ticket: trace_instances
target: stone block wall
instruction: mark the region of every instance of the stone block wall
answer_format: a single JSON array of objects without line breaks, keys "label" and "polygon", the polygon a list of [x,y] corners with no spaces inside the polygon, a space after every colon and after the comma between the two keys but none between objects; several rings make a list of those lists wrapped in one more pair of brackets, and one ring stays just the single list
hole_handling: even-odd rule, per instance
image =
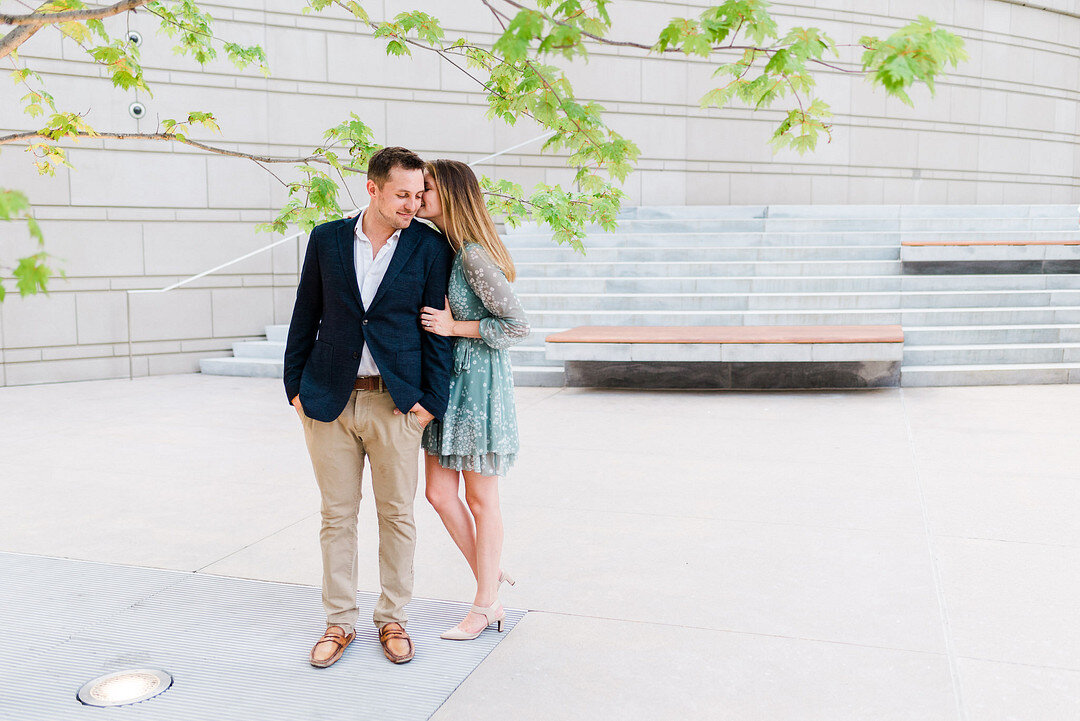
[{"label": "stone block wall", "polygon": [[[611,124],[640,144],[642,161],[624,185],[633,205],[826,203],[1074,203],[1079,201],[1080,0],[1042,0],[1043,9],[1012,0],[817,0],[773,3],[781,25],[821,25],[840,43],[852,43],[865,33],[884,35],[922,13],[934,17],[966,38],[972,60],[940,81],[936,98],[920,90],[911,109],[857,78],[833,70],[819,74],[820,94],[836,112],[833,140],[812,154],[772,153],[767,144],[781,111],[701,110],[697,101],[709,86],[713,63],[606,48],[595,49],[588,64],[568,67],[579,96],[605,104]],[[343,14],[303,15],[296,0],[244,0],[207,6],[217,16],[219,36],[264,45],[270,59],[272,77],[236,70],[220,59],[203,70],[174,56],[147,13],[109,21],[117,32],[128,24],[144,33],[143,57],[155,96],[117,91],[56,32],[40,32],[22,49],[66,108],[91,111],[89,118],[99,129],[148,132],[163,118],[178,118],[193,110],[213,110],[222,128],[220,136],[196,130],[191,136],[245,152],[300,156],[321,142],[321,132],[355,112],[374,129],[379,142],[410,146],[425,156],[472,160],[534,137],[541,131],[526,121],[513,128],[489,121],[474,82],[432,55],[417,51],[410,60],[385,56],[383,44]],[[0,382],[4,385],[126,376],[128,367],[128,289],[160,289],[274,240],[253,230],[285,200],[280,183],[252,163],[161,143],[87,140],[70,149],[74,169],[41,179],[18,147],[7,146],[0,155],[0,185],[27,191],[65,278],[53,280],[49,296],[10,298],[0,306]],[[130,309],[134,375],[194,371],[199,357],[228,354],[233,341],[259,336],[263,325],[288,322],[302,241],[243,262],[170,294],[133,294]],[[449,27],[489,41],[495,28],[486,9],[476,1],[385,0],[364,5],[378,18],[416,7],[435,14]],[[612,36],[650,42],[669,17],[695,15],[706,3],[616,0]],[[524,183],[568,181],[573,172],[531,145],[487,164],[481,170]],[[0,91],[0,133],[27,128],[13,88]],[[0,224],[0,260],[16,257],[33,247],[20,226]],[[136,122],[126,110],[135,98],[147,105],[146,118]],[[355,201],[363,203],[362,178],[349,183]],[[0,7],[20,10],[12,0],[0,0]]]}]

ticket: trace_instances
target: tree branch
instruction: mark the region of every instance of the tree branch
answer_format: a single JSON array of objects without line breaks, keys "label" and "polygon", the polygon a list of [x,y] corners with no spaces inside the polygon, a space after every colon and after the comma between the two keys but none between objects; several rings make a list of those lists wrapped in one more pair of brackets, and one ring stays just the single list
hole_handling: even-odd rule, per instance
[{"label": "tree branch", "polygon": [[[292,158],[261,156],[219,148],[170,133],[133,133],[89,132],[81,131],[67,134],[63,137],[84,137],[126,140],[151,140],[177,142],[201,149],[212,153],[251,160],[260,163],[318,163],[331,165],[326,159],[315,156]],[[34,131],[28,131],[4,136],[0,136],[0,146],[34,138],[42,138],[53,141],[58,140],[45,133]],[[365,172],[349,166],[342,166],[346,171]]]},{"label": "tree branch", "polygon": [[[20,46],[40,29],[41,26],[27,25],[15,28],[0,39],[0,59],[6,57]],[[48,5],[48,1],[38,8],[38,10]]]},{"label": "tree branch", "polygon": [[334,168],[342,184],[341,187],[345,188],[346,193],[347,193],[354,208],[359,207],[349,188],[345,177],[339,168]]},{"label": "tree branch", "polygon": [[122,0],[113,5],[102,8],[50,13],[35,12],[21,15],[0,14],[0,25],[33,26],[37,27],[71,21],[83,21],[108,17],[135,9],[150,2],[152,0]]},{"label": "tree branch", "polygon": [[[591,133],[582,127],[580,123],[567,112],[563,98],[551,85],[543,74],[527,58],[523,62],[543,84],[547,90],[556,100],[565,117],[572,123],[586,140],[598,150],[602,150],[600,144],[593,138]],[[482,4],[486,6],[496,17],[505,32],[507,28],[501,13],[492,6],[488,0],[481,0]]]},{"label": "tree branch", "polygon": [[[478,84],[486,91],[505,99],[505,96],[471,73],[450,58],[450,54],[445,47],[435,47],[423,44],[413,39],[395,34],[394,37],[400,41],[420,49],[436,53],[444,60]],[[452,49],[462,51],[469,49],[484,50],[474,45],[463,45]],[[347,12],[352,13],[351,9],[341,0],[334,0],[335,4]],[[379,24],[369,20],[365,23],[373,30],[378,30]],[[529,113],[525,111],[525,116],[532,117]]]},{"label": "tree branch", "polygon": [[[508,194],[482,189],[481,190],[482,195],[508,199],[531,207],[538,208],[543,207],[529,200]],[[572,205],[579,205],[591,207],[589,203],[581,200],[569,200],[568,203]]]},{"label": "tree branch", "polygon": [[[589,32],[565,22],[556,19],[545,13],[541,13],[548,22],[565,27],[571,27],[578,31],[581,35],[601,44],[619,47],[629,47],[644,50],[650,52],[675,53],[683,53],[680,48],[670,47],[660,51],[655,46],[631,41],[622,41],[612,40]],[[711,47],[713,51],[734,50],[753,50],[771,56],[777,52],[777,48],[741,45],[737,46],[732,44]],[[807,62],[814,63],[847,74],[866,74],[866,71],[858,69],[848,69],[817,58],[807,58]],[[501,0],[511,6],[520,10],[530,10],[536,12],[541,12],[513,0]],[[741,24],[732,37],[734,38],[741,26]]]},{"label": "tree branch", "polygon": [[183,32],[206,37],[212,40],[221,40],[213,35],[184,26],[184,25],[164,16],[150,8],[148,8],[148,12],[149,12],[162,20],[162,21],[174,26]]},{"label": "tree branch", "polygon": [[287,188],[289,184],[287,183],[271,170],[263,164],[258,161],[254,161],[257,165],[269,174],[283,186]]},{"label": "tree branch", "polygon": [[0,59],[4,58],[19,47],[40,29],[40,26],[23,26],[14,29],[2,38],[0,38]]}]

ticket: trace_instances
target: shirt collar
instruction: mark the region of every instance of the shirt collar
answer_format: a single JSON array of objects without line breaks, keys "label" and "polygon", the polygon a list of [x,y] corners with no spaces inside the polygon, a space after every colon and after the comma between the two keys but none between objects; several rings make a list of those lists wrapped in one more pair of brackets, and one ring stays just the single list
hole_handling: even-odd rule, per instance
[{"label": "shirt collar", "polygon": [[[360,214],[355,227],[355,240],[369,244],[371,244],[369,239],[364,233],[362,227],[364,213],[367,213],[365,208]],[[397,229],[387,240],[387,245],[393,245],[398,241],[402,231],[402,229]]]}]

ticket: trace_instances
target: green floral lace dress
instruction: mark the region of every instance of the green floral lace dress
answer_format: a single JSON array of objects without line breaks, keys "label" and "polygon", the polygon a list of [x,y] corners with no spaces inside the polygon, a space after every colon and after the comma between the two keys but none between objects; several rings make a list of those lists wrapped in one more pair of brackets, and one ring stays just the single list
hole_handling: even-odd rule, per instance
[{"label": "green floral lace dress", "polygon": [[449,391],[449,406],[443,419],[430,422],[424,432],[423,447],[427,453],[437,456],[441,466],[456,470],[467,470],[490,476],[504,476],[512,466],[519,448],[519,443],[511,365],[506,349],[527,337],[529,326],[521,305],[502,271],[480,245],[468,242],[457,255],[453,263],[448,290],[449,306],[455,320],[480,321],[480,339],[455,337],[453,349],[453,369]]}]

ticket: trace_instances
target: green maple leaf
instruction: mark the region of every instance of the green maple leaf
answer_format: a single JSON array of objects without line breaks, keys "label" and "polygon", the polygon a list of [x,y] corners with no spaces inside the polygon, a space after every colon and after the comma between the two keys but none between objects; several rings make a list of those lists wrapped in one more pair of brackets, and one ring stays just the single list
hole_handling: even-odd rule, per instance
[{"label": "green maple leaf", "polygon": [[13,272],[20,295],[25,296],[40,292],[47,292],[47,282],[52,270],[43,263],[48,255],[42,252],[20,259],[18,265]]}]

